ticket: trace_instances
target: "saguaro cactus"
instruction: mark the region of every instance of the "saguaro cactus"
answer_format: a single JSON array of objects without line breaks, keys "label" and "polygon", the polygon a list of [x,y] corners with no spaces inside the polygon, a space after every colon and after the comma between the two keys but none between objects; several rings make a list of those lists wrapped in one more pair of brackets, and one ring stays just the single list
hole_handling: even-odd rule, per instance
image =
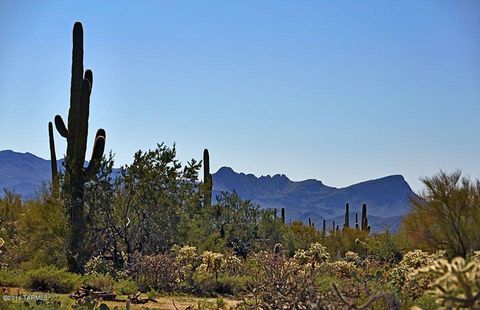
[{"label": "saguaro cactus", "polygon": [[362,206],[361,223],[361,230],[366,231],[370,231],[370,226],[368,225],[367,210],[367,205],[364,203]]},{"label": "saguaro cactus", "polygon": [[83,64],[83,28],[81,22],[76,22],[73,29],[72,69],[71,73],[70,106],[68,116],[68,128],[60,115],[55,115],[55,125],[58,132],[61,136],[67,139],[67,152],[65,160],[67,193],[69,197],[70,219],[70,231],[68,261],[70,271],[77,272],[82,272],[86,257],[84,242],[85,228],[84,203],[85,182],[97,173],[104,151],[106,134],[103,129],[99,129],[96,134],[91,158],[88,167],[84,168],[87,139],[90,98],[93,81],[93,74],[91,70],[84,71]]},{"label": "saguaro cactus", "polygon": [[286,222],[285,212],[285,208],[282,207],[281,209],[281,213],[282,223],[285,224]]},{"label": "saguaro cactus", "polygon": [[326,220],[324,217],[323,221],[322,230],[322,238],[324,239],[326,235]]},{"label": "saguaro cactus", "polygon": [[350,204],[346,203],[345,210],[344,227],[343,227],[344,229],[349,228],[349,205]]},{"label": "saguaro cactus", "polygon": [[204,192],[204,205],[207,206],[211,205],[212,195],[213,184],[213,180],[212,176],[210,172],[209,153],[208,149],[204,149],[203,156],[204,178],[203,186]]}]

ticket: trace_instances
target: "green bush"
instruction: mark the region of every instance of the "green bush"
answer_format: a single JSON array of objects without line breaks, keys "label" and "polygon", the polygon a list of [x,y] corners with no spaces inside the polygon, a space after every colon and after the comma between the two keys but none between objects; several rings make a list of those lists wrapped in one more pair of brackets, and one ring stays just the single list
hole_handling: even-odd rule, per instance
[{"label": "green bush", "polygon": [[220,274],[216,276],[212,273],[202,270],[197,270],[193,275],[193,279],[194,291],[199,294],[204,296],[221,295],[235,295],[241,292],[246,290],[247,287],[252,280],[249,276],[233,276],[225,274]]},{"label": "green bush", "polygon": [[110,276],[108,275],[97,274],[93,275],[87,276],[85,281],[83,282],[88,286],[89,286],[95,290],[100,291],[112,291],[115,283],[114,279]]},{"label": "green bush", "polygon": [[118,281],[115,285],[115,290],[117,294],[124,295],[131,295],[135,294],[138,290],[138,287],[134,281],[130,279],[125,279]]},{"label": "green bush", "polygon": [[206,271],[200,270],[196,270],[198,271],[195,271],[192,278],[195,292],[201,295],[211,295],[215,290],[217,285],[215,277],[216,276],[211,273]]},{"label": "green bush", "polygon": [[80,286],[82,282],[82,278],[79,275],[67,272],[66,269],[59,269],[53,266],[49,266],[33,270],[27,272],[26,277],[26,288],[36,291],[52,292],[59,293],[69,293]]},{"label": "green bush", "polygon": [[22,287],[25,285],[26,279],[25,274],[20,271],[16,270],[1,270],[0,268],[0,286],[9,287]]},{"label": "green bush", "polygon": [[225,295],[225,294],[234,296],[243,291],[246,291],[248,284],[252,282],[251,278],[247,276],[237,276],[223,275],[223,274],[218,277],[216,285],[215,291],[220,294]]}]

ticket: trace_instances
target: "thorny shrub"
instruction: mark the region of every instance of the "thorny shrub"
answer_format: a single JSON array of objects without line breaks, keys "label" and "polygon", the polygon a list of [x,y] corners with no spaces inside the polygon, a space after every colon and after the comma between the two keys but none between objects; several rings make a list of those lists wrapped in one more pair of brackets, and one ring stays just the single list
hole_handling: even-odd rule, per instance
[{"label": "thorny shrub", "polygon": [[402,292],[407,296],[411,298],[416,298],[422,295],[428,288],[433,279],[431,275],[427,274],[422,274],[415,272],[419,269],[431,265],[437,260],[445,256],[445,251],[438,251],[432,254],[430,254],[421,250],[415,250],[406,253],[401,261],[393,268],[388,273],[388,277],[390,282],[397,290]]},{"label": "thorny shrub", "polygon": [[463,257],[456,257],[450,262],[445,259],[440,259],[428,266],[417,270],[417,274],[426,274],[434,277],[435,279],[432,284],[431,288],[428,293],[434,296],[441,309],[480,309],[480,262],[477,258],[478,252],[470,261],[466,261]]},{"label": "thorny shrub", "polygon": [[320,304],[320,298],[317,292],[316,278],[318,273],[318,265],[314,262],[322,256],[311,256],[308,258],[314,260],[309,263],[304,264],[300,263],[305,261],[302,254],[302,261],[297,258],[287,258],[284,253],[283,249],[280,245],[276,245],[273,253],[263,252],[257,253],[254,258],[256,265],[251,293],[244,301],[244,307],[251,309],[318,309]]}]

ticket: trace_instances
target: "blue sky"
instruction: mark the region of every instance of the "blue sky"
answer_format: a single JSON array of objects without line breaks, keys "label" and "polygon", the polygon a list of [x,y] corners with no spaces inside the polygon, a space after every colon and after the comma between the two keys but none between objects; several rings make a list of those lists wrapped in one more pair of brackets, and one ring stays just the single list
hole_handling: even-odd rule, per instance
[{"label": "blue sky", "polygon": [[[2,1],[0,7],[0,148],[32,153],[48,159],[47,122],[53,120],[54,114],[68,115],[71,54],[71,30],[75,21],[82,21],[85,33],[85,67],[93,69],[95,82],[91,102],[89,148],[93,142],[93,134],[99,126],[107,130],[107,148],[115,153],[117,165],[130,162],[136,150],[154,148],[157,142],[176,143],[179,158],[184,162],[192,158],[200,159],[205,146],[210,150],[212,171],[226,165],[236,170],[259,175],[284,173],[294,180],[316,178],[329,185],[338,187],[391,174],[402,174],[415,190],[421,189],[419,177],[432,175],[440,169],[449,171],[459,168],[472,177],[480,177],[480,121],[480,2],[474,1],[189,1]],[[65,144],[57,134],[57,154],[64,154]]]}]

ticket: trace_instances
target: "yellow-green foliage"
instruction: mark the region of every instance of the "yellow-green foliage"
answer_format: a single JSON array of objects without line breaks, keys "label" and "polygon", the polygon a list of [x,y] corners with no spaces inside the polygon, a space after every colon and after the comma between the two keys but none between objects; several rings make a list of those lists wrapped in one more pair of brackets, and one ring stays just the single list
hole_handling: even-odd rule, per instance
[{"label": "yellow-green foliage", "polygon": [[400,263],[398,264],[388,272],[388,276],[390,283],[400,291],[401,291],[408,296],[413,297],[418,297],[428,288],[432,279],[431,276],[424,274],[419,274],[416,270],[433,264],[436,260],[445,256],[445,251],[440,251],[430,254],[421,250],[416,250],[406,253]]},{"label": "yellow-green foliage", "polygon": [[335,276],[340,279],[344,279],[351,278],[354,272],[357,271],[357,268],[353,262],[341,260],[339,260],[329,264],[329,266]]},{"label": "yellow-green foliage", "polygon": [[303,250],[301,249],[296,251],[294,257],[300,264],[315,263],[320,264],[326,262],[331,258],[329,254],[324,246],[317,242],[311,244],[307,250]]},{"label": "yellow-green foliage", "polygon": [[117,281],[114,286],[114,289],[117,294],[124,295],[131,295],[135,294],[138,290],[138,287],[134,281],[130,279],[122,279],[124,280]]},{"label": "yellow-green foliage", "polygon": [[177,278],[177,282],[183,282],[186,278],[191,277],[191,272],[192,274],[194,268],[195,262],[198,256],[196,247],[187,245],[182,247],[178,246],[179,245],[174,245],[171,250],[175,258],[175,264],[177,268],[177,272],[178,274]]},{"label": "yellow-green foliage", "polygon": [[480,191],[480,184],[479,180],[473,181],[466,177],[461,177],[461,170],[450,173],[440,171],[437,175],[421,179],[426,188],[421,195],[421,199],[412,199],[412,211],[403,219],[401,232],[411,242],[413,247],[431,251],[439,249],[445,249],[450,257],[459,256],[465,257],[468,253],[480,247]]},{"label": "yellow-green foliage", "polygon": [[360,261],[360,257],[357,253],[350,251],[349,251],[345,253],[345,259],[347,262],[351,262],[355,264],[356,264]]},{"label": "yellow-green foliage", "polygon": [[209,251],[205,251],[202,255],[202,263],[198,268],[199,270],[203,270],[207,272],[209,272],[213,274],[218,274],[221,270],[225,263],[224,256],[223,254]]},{"label": "yellow-green foliage", "polygon": [[309,226],[302,223],[303,222],[295,221],[290,225],[288,225],[288,230],[287,228],[285,238],[286,240],[284,245],[289,255],[293,255],[297,249],[306,249],[313,243],[321,242],[321,236],[320,232],[315,229],[315,227]]},{"label": "yellow-green foliage", "polygon": [[95,274],[93,275],[86,276],[86,278],[84,282],[87,286],[91,287],[95,290],[100,291],[109,291],[107,292],[113,291],[114,285],[115,285],[115,281],[112,277],[108,275]]},{"label": "yellow-green foliage", "polygon": [[[66,265],[65,252],[65,238],[67,230],[65,215],[61,203],[49,197],[47,193],[43,193],[43,197],[33,200],[25,202],[21,202],[16,196],[8,195],[3,199],[0,199],[0,237],[5,238],[5,244],[3,248],[3,259],[0,254],[0,261],[11,268],[21,267],[26,270],[48,265],[54,265],[58,267],[62,267]],[[13,208],[15,211],[15,215],[11,214]]]},{"label": "yellow-green foliage", "polygon": [[64,269],[59,269],[52,266],[48,266],[28,271],[26,274],[26,287],[34,291],[39,291],[61,293],[69,293],[81,285],[82,279],[79,275],[68,272]]},{"label": "yellow-green foliage", "polygon": [[445,259],[440,259],[428,266],[417,270],[417,274],[425,274],[433,276],[434,280],[432,284],[429,293],[435,297],[441,309],[480,309],[480,262],[475,257],[467,263],[463,257],[456,257],[450,262]]}]

